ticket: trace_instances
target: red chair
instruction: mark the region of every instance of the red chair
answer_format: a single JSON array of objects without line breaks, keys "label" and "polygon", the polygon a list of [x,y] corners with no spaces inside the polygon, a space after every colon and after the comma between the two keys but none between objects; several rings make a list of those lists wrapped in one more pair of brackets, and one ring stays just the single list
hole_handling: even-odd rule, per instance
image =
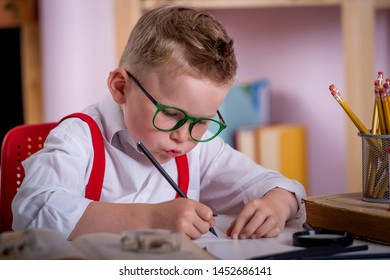
[{"label": "red chair", "polygon": [[0,205],[0,232],[8,231],[12,231],[12,215],[11,204],[14,197],[24,178],[24,171],[21,162],[37,151],[41,149],[48,134],[58,123],[52,123],[32,124],[22,125],[12,128],[5,136],[3,140],[1,154],[1,166]]}]

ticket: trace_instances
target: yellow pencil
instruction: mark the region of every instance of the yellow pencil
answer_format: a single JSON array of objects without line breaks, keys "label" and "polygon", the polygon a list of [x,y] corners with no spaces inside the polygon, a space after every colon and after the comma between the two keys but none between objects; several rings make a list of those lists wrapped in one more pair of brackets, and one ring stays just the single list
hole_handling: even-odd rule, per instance
[{"label": "yellow pencil", "polygon": [[374,102],[373,115],[372,119],[371,132],[373,134],[380,134],[379,125],[379,119],[377,105],[375,101]]},{"label": "yellow pencil", "polygon": [[375,101],[378,114],[378,120],[379,124],[380,134],[387,134],[387,131],[385,117],[384,105],[379,93],[379,91],[376,91],[375,94]]},{"label": "yellow pencil", "polygon": [[384,93],[387,97],[387,102],[390,109],[390,79],[386,79],[382,86]]},{"label": "yellow pencil", "polygon": [[[331,93],[338,103],[339,103],[360,132],[367,135],[370,134],[368,130],[355,114],[353,112],[348,105],[343,99],[338,89],[332,84],[329,88]],[[370,156],[367,162],[367,166],[364,167],[366,171],[365,180],[367,183],[367,193],[370,194],[373,192],[375,185],[375,181],[377,177],[377,168],[378,168],[377,164],[373,161]],[[372,139],[367,138],[368,142],[373,144],[368,147],[374,147],[377,151],[381,151],[381,147]],[[371,151],[369,148],[368,153],[370,154],[376,151]]]},{"label": "yellow pencil", "polygon": [[[383,108],[384,117],[386,130],[386,134],[389,134],[390,130],[390,109],[387,92],[385,88],[380,88],[379,90],[379,94],[381,97],[382,104]],[[383,134],[385,134],[384,132]]]},{"label": "yellow pencil", "polygon": [[332,84],[329,88],[330,91],[333,96],[336,100],[341,106],[347,114],[351,120],[355,125],[357,128],[359,132],[366,134],[370,134],[370,132],[368,130],[360,120],[354,113],[343,99],[338,89]]},{"label": "yellow pencil", "polygon": [[379,88],[382,88],[383,84],[383,73],[384,72],[380,71],[378,73],[377,79]]}]

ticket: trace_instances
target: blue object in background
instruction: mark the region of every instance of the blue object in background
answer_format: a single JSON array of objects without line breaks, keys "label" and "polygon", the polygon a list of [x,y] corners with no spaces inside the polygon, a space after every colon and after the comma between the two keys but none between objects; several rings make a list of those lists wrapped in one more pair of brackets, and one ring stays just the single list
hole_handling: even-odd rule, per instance
[{"label": "blue object in background", "polygon": [[264,79],[248,83],[242,83],[233,85],[233,86],[222,104],[220,111],[227,125],[227,128],[219,134],[226,142],[232,146],[234,146],[234,133],[240,126],[261,125],[269,124],[271,116],[271,97],[270,84],[268,80]]}]

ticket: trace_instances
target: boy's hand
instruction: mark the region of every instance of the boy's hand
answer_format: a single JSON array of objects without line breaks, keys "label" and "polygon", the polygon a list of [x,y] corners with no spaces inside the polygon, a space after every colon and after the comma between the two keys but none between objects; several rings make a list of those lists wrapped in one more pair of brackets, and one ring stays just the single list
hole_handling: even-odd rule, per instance
[{"label": "boy's hand", "polygon": [[152,227],[157,228],[164,228],[176,231],[181,231],[193,239],[199,238],[203,234],[207,232],[211,226],[214,226],[215,222],[212,211],[210,208],[203,204],[193,200],[184,198],[178,198],[173,200],[156,204],[151,218],[152,222]]},{"label": "boy's hand", "polygon": [[269,237],[276,237],[283,231],[286,221],[296,213],[298,206],[294,194],[279,188],[271,190],[262,198],[248,202],[247,204],[232,223],[226,233],[234,239],[238,239]]}]

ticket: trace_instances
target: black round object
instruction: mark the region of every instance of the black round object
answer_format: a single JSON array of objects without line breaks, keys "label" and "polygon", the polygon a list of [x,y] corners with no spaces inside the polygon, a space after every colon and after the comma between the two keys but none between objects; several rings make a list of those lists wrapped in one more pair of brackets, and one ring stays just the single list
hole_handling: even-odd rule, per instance
[{"label": "black round object", "polygon": [[328,230],[311,230],[296,232],[293,235],[293,245],[301,247],[308,247],[330,245],[337,245],[345,247],[351,245],[353,242],[353,238],[352,234],[344,231]]}]

